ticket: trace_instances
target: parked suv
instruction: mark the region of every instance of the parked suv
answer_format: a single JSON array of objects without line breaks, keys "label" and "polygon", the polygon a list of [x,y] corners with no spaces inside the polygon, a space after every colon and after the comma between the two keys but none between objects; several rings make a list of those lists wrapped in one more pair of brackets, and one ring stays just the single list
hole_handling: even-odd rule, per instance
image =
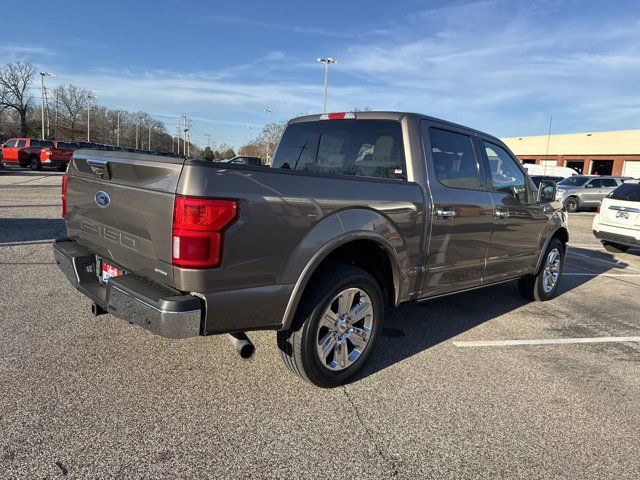
[{"label": "parked suv", "polygon": [[[459,125],[418,114],[390,112],[356,112],[306,116],[289,121],[270,167],[227,164],[169,156],[79,149],[73,157],[62,185],[62,201],[68,236],[53,243],[55,260],[72,285],[91,300],[93,313],[108,312],[164,336],[178,338],[231,332],[236,347],[242,356],[251,355],[252,347],[245,331],[277,329],[278,347],[289,370],[317,386],[332,387],[346,383],[365,365],[380,334],[385,310],[405,302],[423,300],[515,280],[523,297],[544,302],[557,295],[568,237],[565,213],[555,199],[555,183],[542,181],[538,190],[518,160],[498,138]],[[78,302],[79,296],[69,296],[65,301]]]},{"label": "parked suv", "polygon": [[612,252],[623,252],[632,247],[640,247],[640,180],[628,180],[603,199],[593,222],[592,227],[594,235],[601,241],[605,249]]},{"label": "parked suv", "polygon": [[601,200],[623,183],[626,178],[609,176],[573,176],[560,181],[557,185],[556,201],[562,202],[567,212],[575,212],[580,208],[595,208],[599,205]]}]

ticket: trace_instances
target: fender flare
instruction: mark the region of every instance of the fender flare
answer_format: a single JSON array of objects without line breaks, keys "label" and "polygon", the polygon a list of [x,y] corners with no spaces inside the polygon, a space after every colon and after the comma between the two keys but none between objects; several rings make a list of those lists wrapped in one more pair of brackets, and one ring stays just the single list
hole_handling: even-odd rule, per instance
[{"label": "fender flare", "polygon": [[[358,240],[369,240],[378,244],[387,254],[390,260],[395,295],[393,300],[395,305],[402,301],[404,285],[407,281],[408,260],[405,252],[404,245],[396,228],[388,219],[377,212],[366,209],[350,209],[350,210],[338,212],[325,219],[312,230],[300,244],[296,250],[304,249],[305,240],[325,227],[329,228],[332,235],[322,242],[322,246],[307,260],[296,280],[283,316],[282,329],[287,330],[291,325],[301,297],[306,288],[311,277],[318,267],[329,254],[345,244]],[[360,225],[359,228],[349,228],[349,213],[355,210],[365,211],[365,216],[379,219],[377,224],[370,221]],[[387,225],[385,237],[376,226],[381,224]],[[390,236],[396,240],[395,245],[389,240]]]}]

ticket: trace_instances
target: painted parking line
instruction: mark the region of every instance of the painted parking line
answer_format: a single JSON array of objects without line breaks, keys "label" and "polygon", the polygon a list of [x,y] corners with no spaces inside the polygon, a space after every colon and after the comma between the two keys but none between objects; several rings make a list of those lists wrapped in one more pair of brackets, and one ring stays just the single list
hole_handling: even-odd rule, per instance
[{"label": "painted parking line", "polygon": [[569,344],[602,343],[613,343],[640,342],[640,336],[629,336],[625,337],[617,337],[569,338],[547,339],[498,340],[490,341],[453,341],[452,343],[457,347],[463,348],[470,347],[495,347],[508,346],[531,345],[546,345]]},{"label": "painted parking line", "polygon": [[617,262],[614,262],[597,258],[592,256],[586,255],[572,251],[570,249],[566,252],[569,254],[578,256],[586,258],[606,264],[633,270],[640,271],[640,269],[635,268],[629,265],[623,265]]},{"label": "painted parking line", "polygon": [[598,273],[569,273],[563,272],[561,276],[575,276],[598,277],[640,277],[640,274],[620,274]]},{"label": "painted parking line", "polygon": [[29,245],[38,244],[47,244],[54,243],[55,239],[45,239],[43,240],[22,241],[20,242],[3,242],[5,243],[0,242],[0,247],[15,246]]}]

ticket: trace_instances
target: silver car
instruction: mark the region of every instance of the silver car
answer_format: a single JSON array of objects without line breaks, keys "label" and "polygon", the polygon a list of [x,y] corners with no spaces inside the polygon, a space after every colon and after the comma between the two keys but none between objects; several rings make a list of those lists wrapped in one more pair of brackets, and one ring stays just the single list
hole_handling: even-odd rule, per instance
[{"label": "silver car", "polygon": [[594,208],[598,206],[602,199],[624,182],[625,178],[609,176],[573,176],[564,179],[557,184],[556,200],[562,202],[567,212],[575,212],[580,208]]}]

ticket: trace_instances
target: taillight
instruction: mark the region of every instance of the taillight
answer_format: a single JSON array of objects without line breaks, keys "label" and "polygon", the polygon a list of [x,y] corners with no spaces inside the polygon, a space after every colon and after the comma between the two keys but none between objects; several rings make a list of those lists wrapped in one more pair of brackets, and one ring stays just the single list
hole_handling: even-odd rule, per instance
[{"label": "taillight", "polygon": [[51,157],[52,153],[50,149],[46,149],[45,155],[48,157]]},{"label": "taillight", "polygon": [[67,191],[67,186],[68,176],[65,174],[62,178],[61,196],[62,212],[62,218],[66,219],[67,213],[66,207]]},{"label": "taillight", "polygon": [[599,203],[596,209],[596,211],[599,215],[600,212],[600,209],[601,205]]},{"label": "taillight", "polygon": [[211,268],[219,266],[221,258],[223,236],[224,230],[237,220],[239,207],[237,201],[183,196],[177,196],[175,200],[174,209],[172,239],[172,263],[177,266],[191,268]]}]

